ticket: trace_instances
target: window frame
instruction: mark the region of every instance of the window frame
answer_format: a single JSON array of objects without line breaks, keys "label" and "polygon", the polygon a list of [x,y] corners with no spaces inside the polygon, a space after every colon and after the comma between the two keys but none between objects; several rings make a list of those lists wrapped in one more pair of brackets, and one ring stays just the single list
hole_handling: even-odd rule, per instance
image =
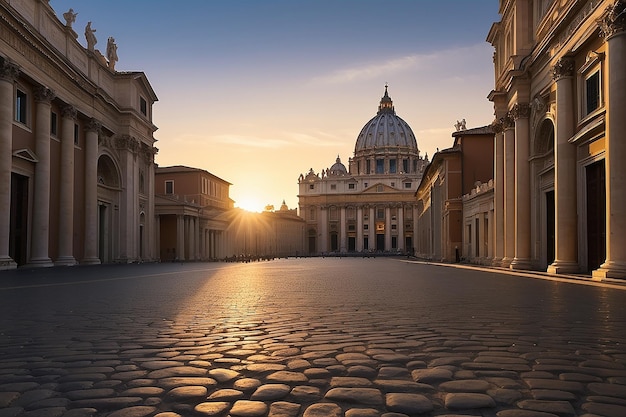
[{"label": "window frame", "polygon": [[19,85],[17,85],[15,89],[14,106],[14,121],[28,127],[30,124],[29,99],[29,95],[25,88],[24,88]]},{"label": "window frame", "polygon": [[[588,54],[584,64],[578,71],[579,103],[578,109],[580,122],[592,117],[596,114],[600,112],[605,108],[604,85],[604,79],[603,64],[604,54],[594,53],[593,52]],[[594,109],[589,110],[588,83],[593,76],[598,76],[597,87],[598,92],[597,97],[598,103]]]},{"label": "window frame", "polygon": [[[167,195],[174,195],[174,180],[164,180],[164,194]],[[168,185],[169,185],[171,189],[169,191],[171,192],[168,192]]]}]

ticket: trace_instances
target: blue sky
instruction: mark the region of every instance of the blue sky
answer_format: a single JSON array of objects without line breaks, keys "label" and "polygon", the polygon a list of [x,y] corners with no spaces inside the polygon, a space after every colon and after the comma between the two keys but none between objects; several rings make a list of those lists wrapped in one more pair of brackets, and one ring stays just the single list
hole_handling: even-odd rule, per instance
[{"label": "blue sky", "polygon": [[118,46],[117,71],[145,71],[159,99],[154,108],[154,122],[157,126],[158,165],[186,165],[204,169],[232,183],[231,196],[239,207],[260,210],[266,204],[280,205],[283,198],[291,208],[297,207],[297,177],[311,168],[318,171],[332,165],[339,154],[345,164],[353,153],[356,137],[365,123],[375,115],[386,81],[397,112],[414,129],[422,155],[450,146],[455,121],[465,117],[470,128],[491,123],[494,112],[486,97],[493,85],[492,47],[484,41],[492,23],[499,20],[497,0],[408,1],[334,0],[301,1],[293,0],[220,1],[204,0],[178,2],[155,0],[49,0],[59,17],[71,7],[78,13],[74,28],[83,46],[86,21],[91,21],[98,40],[97,49],[106,50],[106,39],[113,35]]}]

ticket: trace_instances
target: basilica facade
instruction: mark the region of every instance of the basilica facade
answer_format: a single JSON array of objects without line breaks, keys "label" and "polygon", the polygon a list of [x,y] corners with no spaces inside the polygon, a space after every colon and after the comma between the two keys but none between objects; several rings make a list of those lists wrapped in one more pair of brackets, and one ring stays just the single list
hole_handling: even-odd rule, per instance
[{"label": "basilica facade", "polygon": [[493,25],[487,39],[494,47],[495,86],[489,97],[495,108],[495,162],[494,166],[495,264],[514,269],[539,269],[553,273],[588,273],[597,279],[626,277],[626,155],[626,0],[499,0],[501,20]]},{"label": "basilica facade", "polygon": [[312,168],[306,175],[301,174],[299,178],[299,205],[300,215],[305,221],[305,252],[312,255],[332,253],[336,254],[377,252],[382,253],[413,253],[417,223],[417,207],[414,195],[428,161],[420,155],[415,135],[408,124],[396,113],[386,85],[384,94],[380,101],[377,114],[364,125],[357,137],[353,156],[348,160],[348,168],[343,164],[339,156],[330,168],[317,173]]}]

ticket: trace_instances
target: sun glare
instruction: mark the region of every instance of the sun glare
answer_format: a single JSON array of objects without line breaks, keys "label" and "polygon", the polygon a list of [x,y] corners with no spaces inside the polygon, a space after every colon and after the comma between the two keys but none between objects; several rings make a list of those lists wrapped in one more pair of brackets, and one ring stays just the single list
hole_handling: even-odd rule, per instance
[{"label": "sun glare", "polygon": [[235,206],[244,210],[252,212],[262,212],[266,204],[259,201],[253,198],[244,198],[240,200],[235,202]]}]

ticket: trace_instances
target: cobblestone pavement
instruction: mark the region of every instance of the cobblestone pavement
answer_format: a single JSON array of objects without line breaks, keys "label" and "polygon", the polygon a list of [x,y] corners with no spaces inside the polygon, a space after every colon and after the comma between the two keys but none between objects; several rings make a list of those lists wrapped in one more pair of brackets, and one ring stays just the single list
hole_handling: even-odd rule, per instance
[{"label": "cobblestone pavement", "polygon": [[175,416],[300,417],[495,416],[499,417],[626,416],[626,290],[516,277],[494,272],[455,269],[391,259],[285,259],[251,264],[174,264],[80,267],[0,272],[0,416],[57,417],[107,416],[114,417]]}]

